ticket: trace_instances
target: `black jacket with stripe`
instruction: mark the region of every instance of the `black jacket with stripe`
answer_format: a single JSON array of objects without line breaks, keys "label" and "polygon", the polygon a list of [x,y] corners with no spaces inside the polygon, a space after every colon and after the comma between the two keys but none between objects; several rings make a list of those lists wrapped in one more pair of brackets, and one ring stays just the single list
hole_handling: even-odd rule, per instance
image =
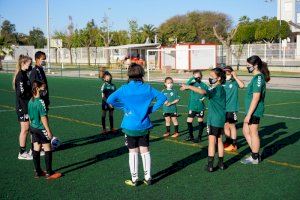
[{"label": "black jacket with stripe", "polygon": [[28,103],[30,99],[32,96],[31,88],[31,84],[26,71],[22,71],[22,70],[17,73],[15,81],[16,102],[16,111],[21,113],[24,114],[28,114]]}]

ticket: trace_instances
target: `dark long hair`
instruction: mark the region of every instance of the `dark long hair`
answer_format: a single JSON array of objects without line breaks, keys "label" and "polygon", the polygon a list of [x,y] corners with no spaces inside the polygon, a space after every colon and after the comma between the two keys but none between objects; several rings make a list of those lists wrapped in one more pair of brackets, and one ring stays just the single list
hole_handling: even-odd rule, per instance
[{"label": "dark long hair", "polygon": [[135,63],[132,63],[128,68],[128,82],[132,81],[131,80],[135,81],[139,81],[143,82],[143,78],[145,74],[144,68],[140,65]]},{"label": "dark long hair", "polygon": [[220,82],[222,83],[220,84],[224,84],[226,80],[226,75],[225,71],[221,68],[219,67],[215,67],[217,68],[214,68],[210,71],[212,71],[218,76],[216,77],[220,77],[221,78]]},{"label": "dark long hair", "polygon": [[33,97],[32,95],[32,100],[34,100],[34,97],[37,93],[37,89],[42,87],[42,86],[46,84],[43,82],[38,81],[34,81],[32,85],[32,93]]},{"label": "dark long hair", "polygon": [[252,56],[247,59],[247,61],[248,63],[254,66],[256,65],[258,66],[258,70],[263,74],[264,74],[265,77],[265,81],[268,82],[270,81],[270,72],[268,68],[267,63],[262,61],[259,56],[255,55]]}]

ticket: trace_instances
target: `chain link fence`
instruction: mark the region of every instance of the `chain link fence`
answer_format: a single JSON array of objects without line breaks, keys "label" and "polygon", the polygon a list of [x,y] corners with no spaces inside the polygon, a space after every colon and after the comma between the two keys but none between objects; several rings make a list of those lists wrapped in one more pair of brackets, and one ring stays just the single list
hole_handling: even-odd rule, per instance
[{"label": "chain link fence", "polygon": [[[246,65],[247,58],[253,55],[257,55],[263,59],[270,66],[285,67],[285,66],[292,67],[290,66],[300,67],[300,57],[297,57],[297,43],[288,43],[284,45],[276,43],[271,43],[269,44],[256,44],[236,45],[232,45],[231,48],[233,52],[241,54],[240,59],[231,54],[231,61],[232,65]],[[226,59],[226,48],[221,45],[217,46],[218,63],[225,63]]]},{"label": "chain link fence", "polygon": [[[57,49],[52,48],[50,52],[51,63],[50,64],[51,68],[45,68],[45,70],[50,76],[76,77],[99,78],[105,70],[109,70],[115,79],[127,80],[127,69],[128,65],[123,62],[124,56],[128,53],[126,49],[109,49],[110,61],[109,66],[107,63],[107,56],[108,54],[103,47],[92,47],[90,48],[76,48],[70,50],[65,48]],[[300,71],[300,60],[296,53],[296,43],[289,43],[284,47],[279,44],[247,44],[242,46],[238,45],[232,45],[231,48],[236,52],[241,51],[241,55],[239,59],[232,55],[231,58],[231,62],[234,67],[239,66],[241,70],[245,69],[246,59],[252,55],[257,55],[267,62],[269,67],[272,72],[277,72],[284,73],[287,71],[286,75],[290,77],[295,76],[299,77]],[[180,79],[184,79],[190,76],[189,72],[177,70],[172,70],[160,66],[170,65],[175,63],[174,59],[170,61],[171,60],[167,57],[161,65],[155,62],[152,67],[151,60],[156,60],[154,55],[150,54],[148,58],[149,60],[149,74],[145,75],[152,80],[163,80],[165,76],[171,76]],[[14,49],[14,54],[2,61],[2,73],[14,73],[16,66],[16,61],[20,54],[24,54],[33,57],[36,51],[40,50],[47,53],[47,49],[35,49],[32,47],[21,46]],[[219,65],[226,62],[226,50],[222,45],[218,45],[216,49],[216,64]],[[171,58],[175,56],[170,52]],[[168,64],[167,61],[173,62]],[[240,73],[244,73],[242,70]]]}]

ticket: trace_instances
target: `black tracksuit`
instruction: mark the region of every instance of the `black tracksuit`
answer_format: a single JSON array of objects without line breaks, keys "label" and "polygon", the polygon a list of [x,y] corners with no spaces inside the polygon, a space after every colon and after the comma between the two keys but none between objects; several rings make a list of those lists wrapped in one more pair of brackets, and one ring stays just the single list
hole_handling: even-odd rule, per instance
[{"label": "black tracksuit", "polygon": [[26,71],[25,71],[22,70],[17,73],[15,81],[16,101],[16,110],[18,117],[18,119],[20,122],[24,122],[29,120],[28,115],[28,103],[31,97],[32,97],[31,88],[31,84]]},{"label": "black tracksuit", "polygon": [[48,84],[47,80],[43,67],[34,66],[36,67],[32,68],[30,75],[30,81],[32,85],[34,81],[37,81],[42,82],[46,84],[45,92],[41,93],[41,99],[44,100],[45,105],[47,110],[49,110],[50,101],[49,99],[49,95]]}]

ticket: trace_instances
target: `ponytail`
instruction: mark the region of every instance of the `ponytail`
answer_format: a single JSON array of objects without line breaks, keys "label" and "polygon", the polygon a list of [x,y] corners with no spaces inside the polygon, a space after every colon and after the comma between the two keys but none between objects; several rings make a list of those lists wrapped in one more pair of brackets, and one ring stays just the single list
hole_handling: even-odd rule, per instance
[{"label": "ponytail", "polygon": [[23,64],[29,61],[33,61],[32,60],[29,56],[23,55],[21,54],[19,57],[18,61],[17,62],[16,68],[14,74],[12,84],[13,89],[15,90],[15,83],[16,77],[19,71],[21,71],[21,68]]},{"label": "ponytail", "polygon": [[269,82],[271,78],[270,77],[270,72],[268,68],[267,63],[262,61],[261,67],[259,67],[259,70],[262,71],[260,72],[264,74],[265,80],[267,82]]},{"label": "ponytail", "polygon": [[258,69],[263,75],[264,73],[265,81],[268,82],[270,81],[270,72],[268,68],[267,63],[262,61],[259,56],[255,55],[252,56],[247,59],[247,61],[248,63],[254,66],[257,65],[258,67]]}]

